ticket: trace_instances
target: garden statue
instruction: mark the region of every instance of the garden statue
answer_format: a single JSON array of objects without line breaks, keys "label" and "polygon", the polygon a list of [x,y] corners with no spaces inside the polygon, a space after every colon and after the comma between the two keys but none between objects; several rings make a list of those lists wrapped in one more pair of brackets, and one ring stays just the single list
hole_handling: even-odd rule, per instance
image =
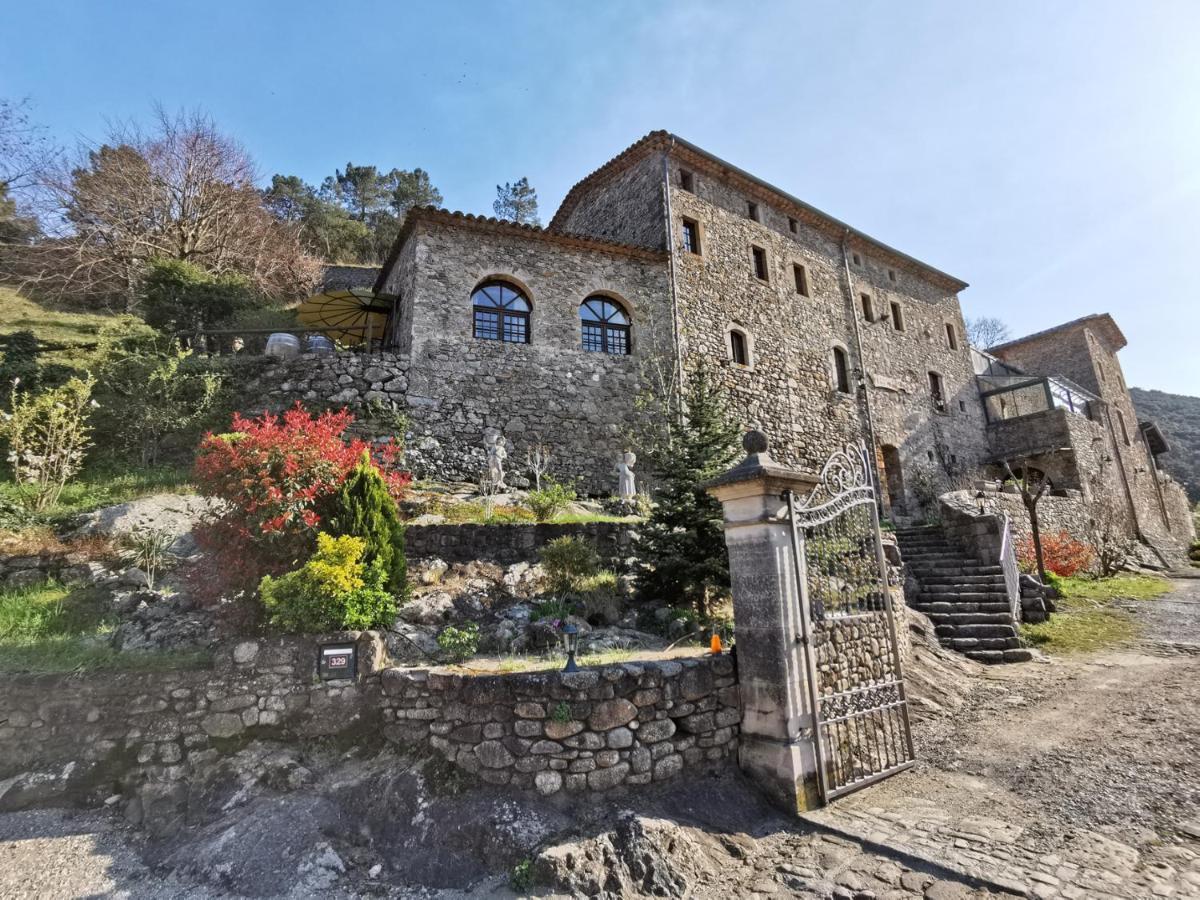
[{"label": "garden statue", "polygon": [[636,463],[636,456],[633,452],[625,451],[616,467],[619,476],[618,497],[623,500],[630,500],[636,497],[635,473],[632,468]]},{"label": "garden statue", "polygon": [[504,471],[503,467],[507,454],[502,442],[500,434],[494,431],[490,431],[485,434],[484,439],[487,458],[487,481],[490,487],[497,490],[506,488]]}]

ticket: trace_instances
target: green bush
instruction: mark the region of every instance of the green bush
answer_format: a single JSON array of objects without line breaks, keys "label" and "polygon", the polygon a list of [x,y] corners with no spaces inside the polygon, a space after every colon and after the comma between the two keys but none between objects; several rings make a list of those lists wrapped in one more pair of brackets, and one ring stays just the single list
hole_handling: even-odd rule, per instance
[{"label": "green bush", "polygon": [[575,604],[567,600],[556,598],[550,599],[533,604],[532,614],[534,620],[549,619],[557,619],[564,620],[568,617],[575,614]]},{"label": "green bush", "polygon": [[265,576],[260,583],[261,601],[272,625],[291,632],[315,632],[348,629],[365,629],[390,625],[396,614],[396,599],[386,588],[388,575],[379,560],[364,566],[365,540],[350,535],[334,536],[323,532],[317,535],[317,550],[302,567],[277,578]]},{"label": "green bush", "polygon": [[577,537],[565,536],[552,541],[541,549],[541,562],[546,571],[551,589],[558,592],[578,591],[583,580],[599,573],[600,563],[599,557],[592,543]]},{"label": "green bush", "polygon": [[518,893],[526,892],[532,886],[533,878],[532,861],[526,857],[514,866],[510,875],[510,886],[512,890]]},{"label": "green bush", "polygon": [[547,522],[566,510],[570,503],[576,499],[576,493],[570,486],[562,484],[550,478],[544,478],[540,489],[529,491],[525,502],[538,522]]},{"label": "green bush", "polygon": [[560,724],[565,724],[573,719],[570,705],[564,701],[560,701],[553,709],[550,716],[551,720]]},{"label": "green bush", "polygon": [[454,662],[462,662],[471,657],[476,653],[479,641],[479,629],[477,624],[472,621],[460,627],[448,626],[441,631],[437,638],[437,642],[442,651]]},{"label": "green bush", "polygon": [[404,530],[396,503],[389,491],[386,483],[371,460],[368,451],[364,450],[358,464],[345,479],[334,500],[335,511],[329,523],[332,534],[356,536],[364,541],[364,562],[368,565],[378,563],[387,575],[387,585],[393,592],[403,595],[406,590],[406,566]]}]

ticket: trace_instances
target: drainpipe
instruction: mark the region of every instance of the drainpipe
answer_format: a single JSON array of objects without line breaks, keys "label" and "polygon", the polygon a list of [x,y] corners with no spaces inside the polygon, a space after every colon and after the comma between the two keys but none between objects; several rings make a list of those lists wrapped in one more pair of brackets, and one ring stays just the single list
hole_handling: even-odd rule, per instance
[{"label": "drainpipe", "polygon": [[848,229],[843,233],[841,247],[845,280],[849,303],[849,309],[860,366],[863,409],[869,441],[869,467],[874,483],[878,512],[883,515],[882,499],[877,462],[877,445],[869,389],[867,383],[866,364],[861,331],[855,306],[854,285],[849,262],[848,247]]},{"label": "drainpipe", "polygon": [[666,213],[665,228],[666,248],[669,260],[669,276],[671,300],[672,331],[675,350],[675,376],[677,380],[676,387],[681,399],[683,395],[684,366],[683,366],[677,280],[677,274],[669,170],[669,152],[675,145],[675,138],[671,135],[669,148],[663,152],[663,187]]}]

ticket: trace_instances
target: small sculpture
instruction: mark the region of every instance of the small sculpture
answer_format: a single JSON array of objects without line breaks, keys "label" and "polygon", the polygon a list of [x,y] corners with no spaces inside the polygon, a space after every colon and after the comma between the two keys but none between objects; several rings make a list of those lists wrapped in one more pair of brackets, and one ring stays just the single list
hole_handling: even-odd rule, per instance
[{"label": "small sculpture", "polygon": [[490,431],[484,435],[485,448],[487,457],[487,480],[490,487],[497,490],[506,488],[504,469],[504,462],[507,457],[507,452],[498,432]]},{"label": "small sculpture", "polygon": [[625,451],[616,467],[619,476],[618,497],[623,500],[633,500],[636,496],[636,489],[635,474],[632,468],[636,463],[636,456],[633,452]]}]

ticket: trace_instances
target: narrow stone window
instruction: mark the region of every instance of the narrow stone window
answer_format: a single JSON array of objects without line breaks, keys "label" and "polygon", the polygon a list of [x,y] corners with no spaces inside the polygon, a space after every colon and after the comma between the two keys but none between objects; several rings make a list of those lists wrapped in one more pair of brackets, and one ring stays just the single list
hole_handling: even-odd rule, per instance
[{"label": "narrow stone window", "polygon": [[788,219],[789,231],[794,234],[798,232],[798,224],[795,218],[789,217]]},{"label": "narrow stone window", "polygon": [[609,298],[598,295],[587,298],[580,306],[580,317],[582,321],[582,346],[585,351],[606,353],[614,355],[628,355],[630,351],[630,325],[627,313],[618,303]]},{"label": "narrow stone window", "polygon": [[738,329],[732,329],[729,331],[730,357],[733,363],[743,366],[749,366],[750,360],[748,341],[746,334]]},{"label": "narrow stone window", "polygon": [[861,259],[858,253],[852,253],[852,260],[854,265],[857,266],[861,265]]},{"label": "narrow stone window", "polygon": [[957,350],[958,348],[957,336],[955,328],[952,323],[946,323],[945,327],[948,347],[952,350]]},{"label": "narrow stone window", "polygon": [[930,394],[933,405],[939,411],[945,411],[946,406],[942,376],[936,372],[930,371],[928,374]]},{"label": "narrow stone window", "polygon": [[528,298],[516,287],[506,282],[492,281],[481,285],[472,293],[473,321],[473,335],[477,339],[517,343],[529,343],[529,330],[530,304]]},{"label": "narrow stone window", "polygon": [[832,352],[834,382],[837,391],[846,394],[851,393],[848,361],[846,351],[840,347],[834,346]]},{"label": "narrow stone window", "polygon": [[699,229],[699,225],[695,220],[684,218],[682,221],[682,233],[684,249],[688,252],[699,255],[701,252]]},{"label": "narrow stone window", "polygon": [[895,282],[896,280],[896,274],[894,270],[888,269],[888,277],[890,281]]},{"label": "narrow stone window", "polygon": [[868,322],[875,322],[875,316],[872,299],[867,293],[861,293],[860,298],[864,319]]},{"label": "narrow stone window", "polygon": [[807,274],[804,266],[794,263],[793,268],[796,292],[803,296],[809,296],[809,292]]},{"label": "narrow stone window", "polygon": [[769,277],[767,263],[767,257],[765,249],[756,246],[752,246],[752,255],[754,272],[757,278],[764,281],[768,281]]},{"label": "narrow stone window", "polygon": [[890,306],[892,323],[894,330],[901,332],[905,332],[905,327],[902,307],[897,301],[891,301]]},{"label": "narrow stone window", "polygon": [[759,209],[758,204],[752,201],[748,201],[747,208],[747,213],[749,218],[754,221],[760,221],[759,216]]},{"label": "narrow stone window", "polygon": [[966,405],[965,401],[960,400],[958,403],[961,412],[966,412]]},{"label": "narrow stone window", "polygon": [[694,193],[694,177],[693,173],[685,169],[679,169],[679,177],[680,187],[684,190],[688,192]]}]

